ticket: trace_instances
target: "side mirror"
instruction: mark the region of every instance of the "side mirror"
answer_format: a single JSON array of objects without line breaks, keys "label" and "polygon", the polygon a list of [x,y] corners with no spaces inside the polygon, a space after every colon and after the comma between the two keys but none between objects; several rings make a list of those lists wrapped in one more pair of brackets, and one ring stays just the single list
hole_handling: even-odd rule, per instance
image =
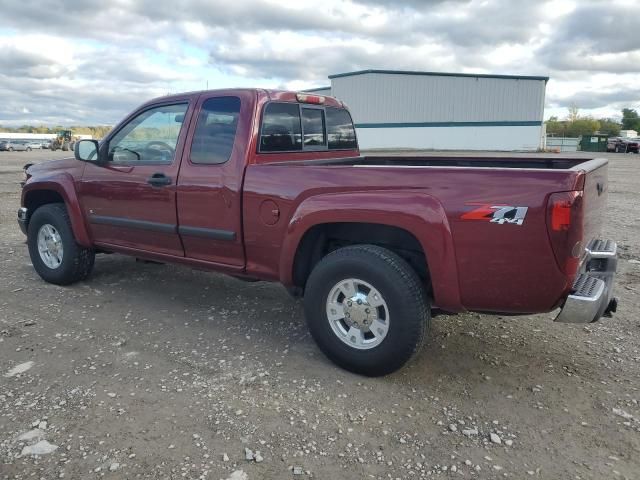
[{"label": "side mirror", "polygon": [[82,161],[98,162],[99,158],[99,144],[97,140],[81,140],[75,143],[74,154],[76,159]]}]

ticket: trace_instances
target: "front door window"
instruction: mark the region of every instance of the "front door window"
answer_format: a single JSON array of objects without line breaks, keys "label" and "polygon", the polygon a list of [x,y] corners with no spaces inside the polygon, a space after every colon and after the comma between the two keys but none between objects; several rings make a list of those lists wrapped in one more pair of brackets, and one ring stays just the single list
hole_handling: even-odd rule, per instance
[{"label": "front door window", "polygon": [[109,161],[118,164],[134,165],[139,164],[171,164],[175,157],[175,152],[180,132],[188,105],[184,104],[174,104],[155,107],[145,111],[136,116],[119,131],[109,142],[108,157]]}]

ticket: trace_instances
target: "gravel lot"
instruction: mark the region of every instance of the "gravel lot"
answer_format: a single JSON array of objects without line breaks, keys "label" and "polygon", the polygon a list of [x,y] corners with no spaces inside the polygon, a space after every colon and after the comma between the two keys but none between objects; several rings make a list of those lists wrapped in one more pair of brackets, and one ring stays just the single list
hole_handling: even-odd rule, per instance
[{"label": "gravel lot", "polygon": [[[640,478],[640,317],[640,155],[611,155],[608,235],[617,240],[621,251],[617,292],[621,304],[615,317],[588,326],[553,324],[551,314],[514,318],[473,314],[436,318],[427,344],[418,359],[399,373],[380,379],[361,378],[335,368],[319,351],[306,331],[301,305],[276,284],[243,282],[216,274],[165,265],[143,264],[119,255],[99,256],[90,281],[65,288],[43,283],[31,268],[23,236],[15,223],[22,163],[63,156],[64,152],[0,153],[0,479],[113,478],[261,479],[312,478],[326,479],[467,478],[530,478],[567,479]],[[52,453],[32,455],[38,448]]]}]

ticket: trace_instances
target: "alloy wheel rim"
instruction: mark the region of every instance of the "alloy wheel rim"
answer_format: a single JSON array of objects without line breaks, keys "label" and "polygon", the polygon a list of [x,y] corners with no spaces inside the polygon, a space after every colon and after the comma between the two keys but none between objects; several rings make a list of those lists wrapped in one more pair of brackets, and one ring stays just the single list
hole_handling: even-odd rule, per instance
[{"label": "alloy wheel rim", "polygon": [[43,224],[38,231],[37,241],[38,251],[41,259],[46,266],[51,269],[56,269],[62,264],[64,253],[62,239],[59,233],[55,227],[49,224]]},{"label": "alloy wheel rim", "polygon": [[386,302],[380,292],[370,284],[357,278],[347,278],[335,284],[330,291],[326,303],[326,313],[328,321],[334,334],[345,344],[355,349],[364,350],[377,347],[383,342],[388,333],[390,322],[389,310]]}]

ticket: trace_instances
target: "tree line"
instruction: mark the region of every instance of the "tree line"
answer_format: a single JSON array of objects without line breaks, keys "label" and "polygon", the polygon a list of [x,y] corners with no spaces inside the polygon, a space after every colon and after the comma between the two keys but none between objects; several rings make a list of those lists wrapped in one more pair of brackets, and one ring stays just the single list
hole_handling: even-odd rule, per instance
[{"label": "tree line", "polygon": [[111,126],[73,126],[69,127],[57,126],[53,127],[22,125],[24,126],[12,128],[0,126],[0,131],[10,133],[24,133],[47,134],[56,134],[62,130],[71,130],[73,135],[92,135],[92,138],[97,139],[103,138],[112,128]]},{"label": "tree line", "polygon": [[602,118],[598,119],[588,116],[580,116],[578,106],[572,105],[569,109],[568,115],[564,120],[560,120],[555,116],[550,117],[546,124],[546,131],[547,135],[561,137],[576,137],[598,133],[607,135],[611,137],[619,136],[621,130],[634,130],[640,133],[640,117],[636,109],[626,108],[622,109],[622,117],[621,121],[609,118]]}]

